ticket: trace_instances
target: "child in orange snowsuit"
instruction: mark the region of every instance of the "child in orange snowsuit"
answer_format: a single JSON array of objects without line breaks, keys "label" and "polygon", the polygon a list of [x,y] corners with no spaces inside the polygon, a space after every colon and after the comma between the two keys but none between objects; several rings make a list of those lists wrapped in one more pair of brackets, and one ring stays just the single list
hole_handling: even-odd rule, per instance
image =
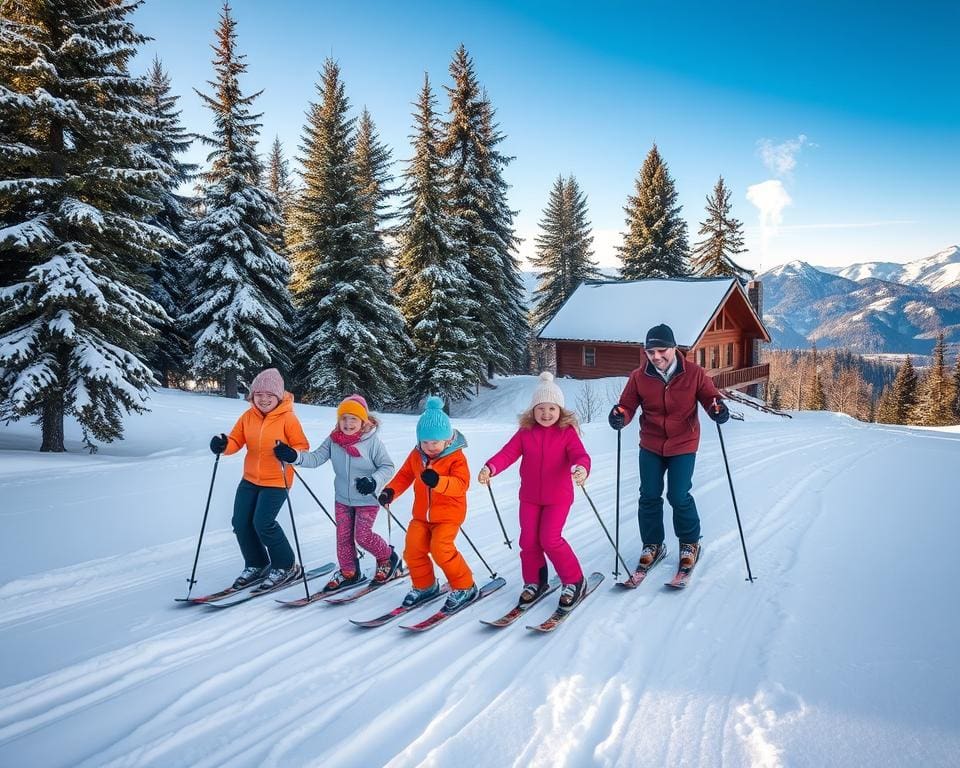
[{"label": "child in orange snowsuit", "polygon": [[434,571],[434,562],[442,569],[452,589],[443,609],[452,613],[475,599],[478,593],[471,570],[454,544],[466,515],[466,495],[470,480],[470,471],[462,449],[467,446],[464,437],[452,428],[439,397],[430,397],[417,425],[418,446],[412,450],[404,463],[377,499],[385,507],[412,485],[414,489],[412,518],[408,526],[403,558],[409,567],[413,587],[403,601],[404,606],[409,607],[436,597],[440,590]]}]

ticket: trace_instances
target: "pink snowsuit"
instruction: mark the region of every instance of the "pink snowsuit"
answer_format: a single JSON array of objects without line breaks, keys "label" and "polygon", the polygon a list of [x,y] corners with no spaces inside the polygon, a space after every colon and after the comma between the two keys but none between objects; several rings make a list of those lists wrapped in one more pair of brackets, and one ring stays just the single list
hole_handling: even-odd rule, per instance
[{"label": "pink snowsuit", "polygon": [[499,474],[521,457],[519,500],[521,566],[524,583],[545,582],[546,556],[552,562],[563,584],[579,582],[583,575],[579,562],[562,533],[574,496],[571,470],[574,465],[581,465],[589,472],[591,463],[575,427],[544,427],[536,423],[532,428],[520,428],[501,450],[485,463],[492,475]]}]

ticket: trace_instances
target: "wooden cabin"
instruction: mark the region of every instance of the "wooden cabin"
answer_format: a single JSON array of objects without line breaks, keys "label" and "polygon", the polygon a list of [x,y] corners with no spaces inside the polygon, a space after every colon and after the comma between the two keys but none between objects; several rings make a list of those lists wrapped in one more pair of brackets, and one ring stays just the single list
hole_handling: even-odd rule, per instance
[{"label": "wooden cabin", "polygon": [[685,278],[630,281],[590,281],[580,285],[538,334],[538,340],[555,344],[557,376],[586,379],[625,375],[646,362],[643,346],[647,329],[663,322],[673,329],[678,346],[685,356],[705,368],[719,388],[750,390],[769,381],[769,364],[760,363],[760,343],[771,341],[762,321],[762,289],[759,281],[752,281],[744,288],[736,278]]}]

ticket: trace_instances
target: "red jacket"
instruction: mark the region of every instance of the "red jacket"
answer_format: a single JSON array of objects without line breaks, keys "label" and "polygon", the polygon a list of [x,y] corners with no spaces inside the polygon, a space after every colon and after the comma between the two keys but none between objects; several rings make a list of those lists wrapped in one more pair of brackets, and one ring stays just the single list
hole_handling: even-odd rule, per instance
[{"label": "red jacket", "polygon": [[642,409],[640,424],[640,446],[661,456],[673,456],[696,452],[699,446],[700,428],[696,406],[698,401],[706,410],[715,398],[722,401],[721,394],[703,368],[685,358],[677,351],[677,369],[670,381],[666,384],[651,362],[633,371],[620,397],[619,405],[624,411],[627,424],[631,421],[638,408]]}]

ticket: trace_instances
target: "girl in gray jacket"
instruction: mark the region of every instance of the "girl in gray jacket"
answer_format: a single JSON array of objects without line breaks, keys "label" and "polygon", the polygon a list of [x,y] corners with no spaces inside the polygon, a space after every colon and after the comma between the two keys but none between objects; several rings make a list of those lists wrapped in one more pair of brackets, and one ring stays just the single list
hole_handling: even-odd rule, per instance
[{"label": "girl in gray jacket", "polygon": [[330,459],[335,473],[335,500],[338,570],[324,588],[324,592],[332,592],[355,584],[361,580],[356,548],[358,544],[378,560],[373,581],[384,582],[394,576],[400,565],[400,558],[386,541],[372,530],[380,507],[376,496],[395,472],[394,464],[376,433],[379,423],[369,411],[365,399],[356,393],[344,399],[337,408],[337,425],[317,449],[310,451],[297,451],[287,446],[278,446],[278,450],[289,449],[280,458],[289,463],[306,467],[318,467]]}]

